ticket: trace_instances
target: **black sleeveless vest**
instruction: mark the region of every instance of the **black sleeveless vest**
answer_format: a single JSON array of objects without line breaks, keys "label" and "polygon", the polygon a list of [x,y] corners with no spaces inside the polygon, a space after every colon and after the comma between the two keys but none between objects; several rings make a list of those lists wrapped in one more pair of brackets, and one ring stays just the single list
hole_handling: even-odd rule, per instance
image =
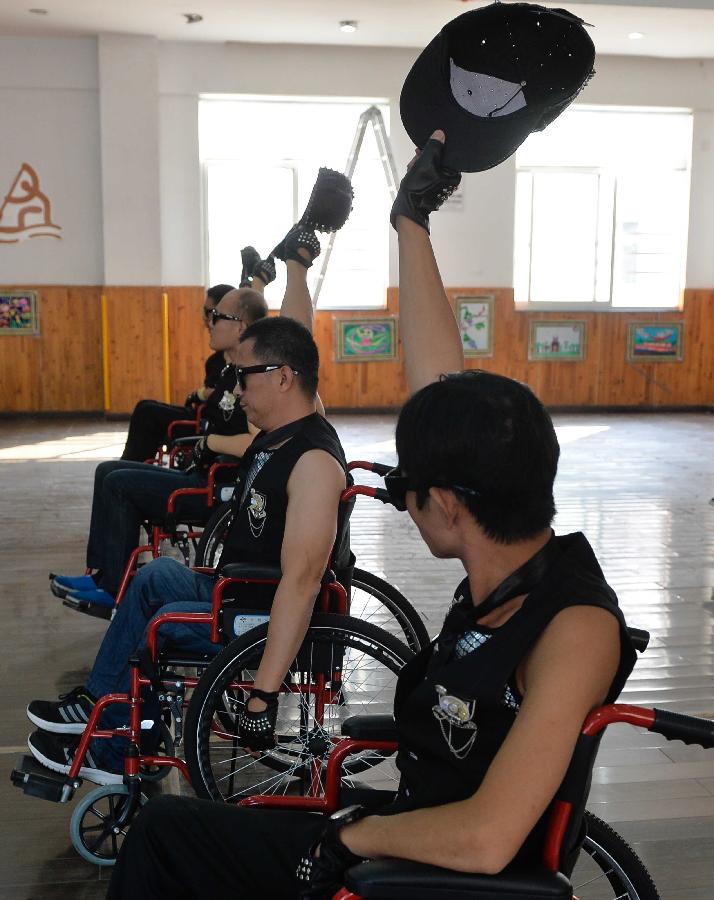
[{"label": "black sleeveless vest", "polygon": [[[233,517],[220,559],[218,570],[228,563],[243,562],[279,566],[288,503],[287,483],[295,465],[303,454],[314,449],[324,450],[331,454],[346,471],[346,459],[336,431],[322,415],[314,413],[272,432],[257,435],[241,462],[233,500]],[[334,554],[338,563],[349,556],[349,532],[344,526],[338,535]],[[285,440],[280,447],[272,450],[271,445]]]},{"label": "black sleeveless vest", "polygon": [[234,392],[237,380],[235,365],[229,364],[223,366],[213,386],[213,392],[206,402],[202,416],[207,423],[207,433],[230,436],[247,433],[248,429],[247,419],[243,410],[240,406]]},{"label": "black sleeveless vest", "polygon": [[[503,625],[493,630],[475,623],[493,606],[488,600],[474,609],[467,578],[457,588],[454,603],[436,640],[407,664],[400,673],[395,699],[395,714],[400,748],[396,762],[401,773],[400,788],[394,803],[380,812],[387,814],[448,803],[467,798],[476,792],[517,716],[521,699],[515,683],[515,670],[558,611],[577,605],[596,606],[610,611],[620,622],[621,660],[606,702],[615,701],[634,665],[636,656],[615,594],[606,582],[589,543],[581,533],[552,538],[545,550],[549,557],[535,584],[520,584],[510,576],[512,590],[502,595],[501,602],[527,592],[523,606]],[[540,836],[534,844],[542,848],[542,822],[538,827]]]}]

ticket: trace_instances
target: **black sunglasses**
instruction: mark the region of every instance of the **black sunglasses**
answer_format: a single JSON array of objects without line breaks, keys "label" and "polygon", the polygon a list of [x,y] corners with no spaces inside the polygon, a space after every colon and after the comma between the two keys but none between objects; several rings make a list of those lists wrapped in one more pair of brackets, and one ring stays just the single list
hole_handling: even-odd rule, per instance
[{"label": "black sunglasses", "polygon": [[[246,390],[246,376],[250,374],[261,374],[280,369],[288,364],[279,364],[261,364],[243,367],[236,367],[237,384],[243,392]],[[297,375],[301,374],[298,370],[292,369],[293,374]]]},{"label": "black sunglasses", "polygon": [[398,465],[384,476],[384,483],[391,503],[399,511],[407,510],[406,499],[407,490],[425,490],[432,486],[447,488],[458,494],[476,497],[480,495],[480,491],[460,485],[441,482],[433,482],[429,485],[417,485],[413,483],[410,477],[404,474]]},{"label": "black sunglasses", "polygon": [[206,316],[213,325],[215,325],[217,321],[221,320],[241,322],[242,321],[242,317],[219,312],[214,308],[207,312]]}]

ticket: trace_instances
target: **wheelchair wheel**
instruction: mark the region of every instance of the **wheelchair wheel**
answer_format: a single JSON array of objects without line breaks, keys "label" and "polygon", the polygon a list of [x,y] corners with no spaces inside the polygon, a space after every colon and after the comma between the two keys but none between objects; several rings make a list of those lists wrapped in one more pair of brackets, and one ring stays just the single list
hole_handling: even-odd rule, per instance
[{"label": "wheelchair wheel", "polygon": [[428,633],[421,617],[406,597],[390,584],[381,578],[365,570],[355,567],[353,572],[349,611],[350,616],[370,622],[391,633],[399,640],[405,643],[415,653],[430,643]]},{"label": "wheelchair wheel", "polygon": [[[340,738],[342,722],[352,715],[391,714],[398,671],[413,655],[409,649],[384,630],[344,615],[315,614],[303,644],[281,687],[276,730],[277,747],[267,752],[250,754],[239,745],[236,725],[266,644],[267,625],[258,626],[234,641],[216,657],[193,692],[186,719],[186,758],[195,792],[202,797],[227,803],[252,794],[304,793],[322,778],[333,743]],[[344,771],[345,784],[352,784],[353,777],[363,772],[366,786],[395,788],[393,762],[378,751],[366,751],[348,758]]]},{"label": "wheelchair wheel", "polygon": [[[408,600],[395,588],[381,578],[365,570],[355,568],[353,573],[349,612],[355,618],[372,623],[388,631],[415,652],[429,643],[428,633],[420,616]],[[195,566],[215,567],[220,556],[224,538],[231,521],[231,505],[227,503],[219,507],[206,525],[197,548]]]},{"label": "wheelchair wheel", "polygon": [[[75,808],[70,821],[70,835],[74,849],[88,862],[101,866],[111,866],[115,864],[119,851],[130,825],[125,825],[121,831],[114,833],[114,825],[126,802],[129,790],[125,784],[104,786],[96,789],[85,795]],[[148,802],[148,798],[142,794],[139,801],[141,806]]]},{"label": "wheelchair wheel", "polygon": [[217,507],[206,524],[196,549],[194,566],[215,568],[221,553],[224,539],[232,519],[231,503],[227,502]]},{"label": "wheelchair wheel", "polygon": [[574,894],[580,900],[659,900],[659,894],[645,866],[634,851],[621,836],[607,824],[586,810],[587,835],[571,878]]}]

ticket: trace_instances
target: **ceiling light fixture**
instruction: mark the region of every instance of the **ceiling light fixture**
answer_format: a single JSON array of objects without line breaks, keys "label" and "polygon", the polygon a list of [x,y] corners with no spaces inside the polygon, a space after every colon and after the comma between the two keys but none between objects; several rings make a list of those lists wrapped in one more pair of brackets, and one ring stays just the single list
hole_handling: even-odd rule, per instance
[{"label": "ceiling light fixture", "polygon": [[185,13],[184,16],[186,20],[186,24],[195,24],[200,22],[203,20],[203,16],[199,14],[195,13]]},{"label": "ceiling light fixture", "polygon": [[638,31],[634,31],[628,34],[628,38],[632,40],[638,40],[644,38],[644,33]]},{"label": "ceiling light fixture", "polygon": [[46,15],[48,14],[48,10],[40,8],[32,8],[28,10],[29,13],[39,15]]},{"label": "ceiling light fixture", "polygon": [[340,30],[345,33],[353,33],[357,31],[358,27],[358,22],[353,20],[344,20],[339,22],[339,26]]}]

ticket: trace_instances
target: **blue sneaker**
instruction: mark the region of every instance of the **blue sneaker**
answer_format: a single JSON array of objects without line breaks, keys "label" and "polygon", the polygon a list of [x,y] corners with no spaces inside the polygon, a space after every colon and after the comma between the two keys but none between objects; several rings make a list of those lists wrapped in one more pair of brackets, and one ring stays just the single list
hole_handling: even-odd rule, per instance
[{"label": "blue sneaker", "polygon": [[115,604],[115,597],[95,585],[94,589],[88,590],[73,590],[67,592],[65,599],[73,602],[78,605],[82,604],[103,606],[112,608]]},{"label": "blue sneaker", "polygon": [[91,575],[74,576],[50,575],[50,585],[52,593],[61,599],[64,599],[70,591],[78,590],[81,591],[91,591],[96,589],[97,585],[94,579]]}]

